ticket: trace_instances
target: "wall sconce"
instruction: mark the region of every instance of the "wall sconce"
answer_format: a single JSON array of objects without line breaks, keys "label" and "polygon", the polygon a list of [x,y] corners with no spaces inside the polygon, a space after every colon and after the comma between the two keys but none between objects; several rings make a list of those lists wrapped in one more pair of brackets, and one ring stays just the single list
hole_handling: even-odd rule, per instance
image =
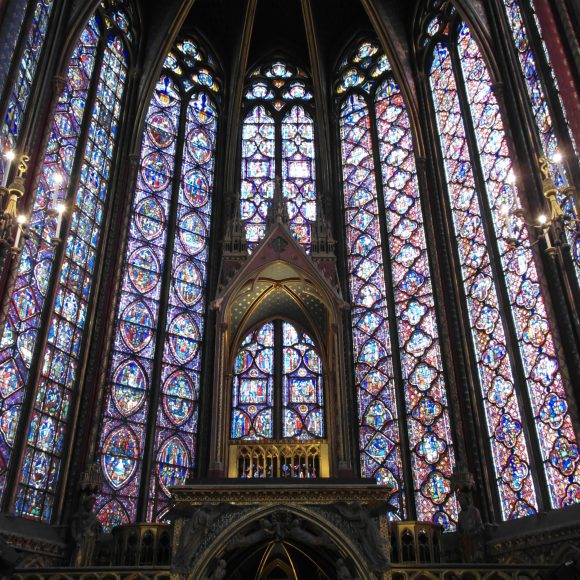
[{"label": "wall sconce", "polygon": [[[557,252],[560,244],[556,241],[553,245],[550,235],[550,229],[554,227],[555,239],[558,240],[567,229],[574,238],[579,235],[578,227],[580,223],[573,203],[568,201],[574,193],[573,189],[567,182],[562,164],[562,156],[557,152],[552,161],[559,167],[559,173],[562,178],[562,184],[559,190],[550,173],[548,160],[542,156],[538,159],[540,171],[542,173],[543,193],[549,204],[549,215],[541,214],[538,218],[538,227],[541,228],[546,242],[546,252],[553,257]],[[559,197],[566,201],[563,209],[559,201]]]},{"label": "wall sconce", "polygon": [[9,174],[12,164],[16,158],[16,154],[12,151],[7,151],[4,155],[4,171],[2,183],[0,190],[0,242],[0,272],[3,267],[9,250],[14,255],[20,252],[24,244],[24,239],[28,236],[27,217],[23,214],[18,214],[18,204],[24,193],[24,180],[28,167],[29,158],[26,154],[19,157],[17,169],[17,176],[11,184],[7,186]]},{"label": "wall sconce", "polygon": [[[579,227],[580,221],[576,215],[574,205],[571,201],[574,191],[572,187],[568,185],[562,165],[562,156],[558,153],[552,161],[559,167],[559,173],[563,185],[559,189],[550,174],[549,161],[543,157],[538,158],[540,170],[542,174],[543,193],[549,205],[549,213],[543,213],[538,216],[536,223],[530,223],[525,220],[525,215],[522,208],[512,209],[506,205],[500,207],[501,225],[507,232],[506,241],[513,247],[517,246],[517,242],[510,218],[512,215],[520,218],[530,228],[541,230],[546,246],[546,253],[553,257],[559,252],[562,245],[560,241],[562,235],[567,231],[569,236],[576,237],[580,235]],[[511,172],[508,183],[513,184],[515,179]],[[564,210],[560,204],[559,198],[565,200]],[[554,228],[554,238],[552,240],[550,230]],[[533,245],[538,243],[539,239]]]}]

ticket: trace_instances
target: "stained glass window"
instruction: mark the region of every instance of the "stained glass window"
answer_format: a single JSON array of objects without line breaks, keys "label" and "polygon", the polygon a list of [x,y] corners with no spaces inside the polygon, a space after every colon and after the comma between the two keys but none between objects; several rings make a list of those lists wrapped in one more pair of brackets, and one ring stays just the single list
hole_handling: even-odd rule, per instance
[{"label": "stained glass window", "polygon": [[283,343],[283,386],[282,403],[283,407],[282,428],[282,437],[304,440],[324,437],[322,362],[313,341],[307,334],[300,332],[291,324],[284,322],[282,327]]},{"label": "stained glass window", "polygon": [[319,352],[311,338],[292,324],[280,320],[268,323],[249,333],[241,343],[234,362],[232,400],[231,438],[244,440],[283,439],[311,440],[323,438],[325,434],[322,364]]},{"label": "stained glass window", "polygon": [[316,219],[316,189],[314,135],[314,124],[312,116],[312,93],[309,80],[303,71],[278,60],[272,64],[253,70],[244,93],[244,106],[247,111],[242,127],[242,157],[240,206],[242,219],[245,223],[248,247],[251,251],[264,235],[269,203],[273,196],[276,178],[281,179],[283,196],[287,201],[290,229],[297,240],[309,251],[311,238],[311,227]]},{"label": "stained glass window", "polygon": [[[13,147],[19,135],[24,115],[33,84],[49,22],[54,0],[38,0],[35,4],[28,30],[23,41],[22,52],[18,61],[11,66],[17,66],[14,83],[9,93],[4,121],[1,130],[2,141],[8,141]],[[22,5],[27,5],[23,1],[18,8],[12,8],[8,11],[22,11]],[[4,166],[0,163],[0,178],[1,180]],[[12,54],[12,50],[10,50],[2,54]],[[17,14],[12,14],[13,19]]]},{"label": "stained glass window", "polygon": [[234,367],[231,434],[232,439],[242,439],[246,440],[272,438],[273,433],[274,343],[274,327],[273,323],[267,323],[259,329],[249,334],[241,344],[240,349],[236,357]]},{"label": "stained glass window", "polygon": [[241,217],[245,222],[248,245],[250,249],[258,243],[264,234],[267,214],[269,205],[268,201],[272,199],[274,191],[275,167],[275,125],[273,117],[269,114],[263,106],[256,106],[246,117],[243,124],[242,143],[242,176],[240,205],[241,209]]},{"label": "stained glass window", "polygon": [[[480,51],[467,26],[463,24],[457,30],[457,43],[449,44],[445,38],[434,45],[430,79],[448,185],[452,216],[458,243],[457,249],[461,266],[475,355],[478,365],[481,391],[503,518],[510,519],[534,513],[538,507],[530,457],[517,390],[522,387],[521,399],[529,401],[535,424],[527,435],[540,450],[552,507],[562,507],[578,500],[579,481],[578,448],[567,405],[565,390],[526,226],[520,216],[502,214],[502,207],[520,207],[519,192],[510,181],[511,161],[503,123],[488,71]],[[493,243],[497,243],[499,269],[492,268],[494,253]],[[513,322],[515,334],[512,340],[505,315]],[[471,130],[475,136],[475,147],[471,149],[467,137]],[[462,92],[470,112],[467,116],[461,104]],[[523,381],[516,380],[520,363],[524,373]],[[491,215],[491,224],[485,225],[485,215]],[[492,243],[488,238],[490,228],[494,238]],[[505,306],[502,296],[508,296]],[[459,68],[452,66],[455,59]]]},{"label": "stained glass window", "polygon": [[[414,488],[414,506],[419,520],[437,522],[450,530],[457,519],[457,504],[451,493],[449,480],[454,466],[454,452],[426,240],[414,157],[410,122],[401,92],[393,77],[388,60],[376,44],[364,40],[343,64],[336,89],[342,104],[340,119],[344,198],[356,381],[359,405],[362,471],[364,477],[373,477],[394,489],[394,498],[401,517],[405,512],[399,429],[407,429]],[[397,401],[405,411],[404,426],[399,424]],[[402,383],[397,380],[394,367],[395,356],[400,367]],[[374,142],[378,148],[378,159],[373,152]],[[397,348],[393,348],[392,337],[396,337]]]},{"label": "stained glass window", "polygon": [[[169,504],[169,487],[184,481],[195,465],[196,451],[197,411],[206,302],[205,293],[217,123],[216,101],[219,85],[209,70],[205,51],[189,39],[180,41],[166,58],[164,70],[157,84],[147,113],[125,257],[114,342],[99,444],[99,456],[106,483],[97,501],[97,514],[105,529],[136,520],[139,494],[147,495],[147,513],[142,516],[150,521],[159,519]],[[147,436],[151,438],[151,473],[142,473]],[[147,428],[153,410],[156,429]],[[169,284],[168,299],[163,298],[163,283]],[[150,409],[152,400],[157,401],[156,408]]]},{"label": "stained glass window", "polygon": [[296,238],[308,249],[311,238],[311,233],[310,229],[316,218],[315,161],[314,138],[314,125],[313,120],[301,106],[294,106],[285,116],[282,121],[282,163],[283,197],[287,200],[290,228]]},{"label": "stained glass window", "polygon": [[[551,170],[559,189],[559,196],[558,200],[564,210],[570,215],[577,215],[573,194],[563,192],[564,188],[568,183],[563,164],[557,162],[558,145],[553,122],[545,92],[524,20],[519,0],[502,0],[509,23],[509,29],[513,37],[518,60],[524,80],[544,157],[551,162]],[[580,235],[573,223],[569,223],[567,235],[571,243],[571,249],[576,268],[577,276],[580,282]],[[552,81],[556,86],[556,79],[553,75]],[[548,54],[544,51],[546,59]]]},{"label": "stained glass window", "polygon": [[19,38],[23,38],[22,30],[29,2],[28,0],[10,0],[10,10],[6,11],[0,24],[0,94],[4,93],[5,84],[13,61],[13,57],[16,50]]},{"label": "stained glass window", "polygon": [[[30,236],[23,249],[0,348],[0,372],[2,376],[2,468],[4,475],[9,463],[21,407],[27,397],[34,397],[16,500],[16,512],[30,518],[48,521],[51,516],[71,410],[74,404],[82,342],[88,314],[92,282],[109,188],[111,164],[115,148],[127,69],[126,38],[118,28],[104,25],[106,6],[89,20],[72,55],[66,74],[66,84],[57,104],[46,153],[41,168],[38,188],[30,220]],[[59,267],[54,263],[56,218],[51,210],[60,201],[72,209],[67,235],[63,235],[64,257]],[[42,352],[38,352],[40,322],[52,291],[55,297]],[[81,137],[81,127],[86,118],[89,123],[89,135],[82,156],[77,146]],[[98,80],[95,97],[88,102],[89,86],[93,77]],[[80,170],[78,180],[69,182],[69,176],[78,162]],[[56,280],[56,287],[50,288],[51,276]],[[35,360],[43,361],[37,370],[33,364]],[[57,173],[65,178],[62,184],[56,178]]]}]

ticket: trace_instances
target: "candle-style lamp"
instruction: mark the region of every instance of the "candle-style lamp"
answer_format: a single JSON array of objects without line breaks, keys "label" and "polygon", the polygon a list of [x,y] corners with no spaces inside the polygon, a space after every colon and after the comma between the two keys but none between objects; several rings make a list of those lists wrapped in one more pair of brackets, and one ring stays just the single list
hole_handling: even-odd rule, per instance
[{"label": "candle-style lamp", "polygon": [[0,231],[0,272],[3,268],[9,251],[14,255],[21,251],[27,234],[27,216],[18,213],[18,205],[24,194],[24,181],[28,166],[29,158],[26,154],[19,156],[16,177],[13,182],[8,185],[9,175],[13,163],[17,157],[13,151],[7,151],[4,155],[4,166],[3,183],[0,189]]},{"label": "candle-style lamp", "polygon": [[[500,207],[501,224],[502,228],[506,228],[508,243],[515,246],[517,242],[513,228],[509,217],[514,216],[522,219],[527,226],[541,231],[541,236],[546,244],[546,253],[553,258],[560,252],[563,246],[567,246],[566,235],[576,237],[580,235],[579,227],[580,223],[573,203],[568,203],[573,197],[574,191],[568,182],[563,164],[563,157],[558,151],[549,162],[545,157],[538,157],[539,168],[542,175],[542,188],[544,197],[548,203],[548,212],[540,214],[534,223],[529,223],[525,218],[523,208],[513,209],[506,204]],[[552,176],[550,166],[551,164],[557,166],[557,172],[558,186]],[[515,179],[512,171],[506,180],[510,185],[514,185]],[[564,200],[564,207],[560,204],[560,200]]]},{"label": "candle-style lamp", "polygon": [[[555,256],[561,239],[565,239],[566,229],[573,236],[578,235],[578,227],[580,223],[573,204],[565,202],[573,195],[573,190],[568,183],[563,165],[563,157],[558,151],[551,160],[557,165],[561,184],[559,189],[551,175],[549,161],[544,157],[539,158],[539,167],[542,177],[543,194],[549,205],[549,215],[541,214],[538,219],[539,226],[542,230],[546,245],[546,252],[551,256]],[[565,200],[564,203],[565,211],[560,204],[559,197]],[[554,243],[550,236],[552,231]]]},{"label": "candle-style lamp", "polygon": [[62,226],[63,217],[66,210],[66,205],[63,203],[57,203],[55,210],[57,219],[55,233],[51,241],[56,244],[61,241],[60,237]]}]

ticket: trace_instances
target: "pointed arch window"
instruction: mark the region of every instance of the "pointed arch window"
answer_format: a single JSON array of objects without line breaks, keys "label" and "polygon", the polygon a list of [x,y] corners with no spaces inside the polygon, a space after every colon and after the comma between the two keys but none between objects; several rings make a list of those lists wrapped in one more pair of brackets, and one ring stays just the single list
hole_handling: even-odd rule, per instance
[{"label": "pointed arch window", "polygon": [[276,61],[270,65],[255,69],[249,76],[244,93],[244,118],[242,130],[241,192],[240,197],[241,217],[245,225],[249,251],[263,238],[269,204],[273,196],[276,179],[280,179],[283,195],[287,203],[290,230],[308,252],[310,247],[312,226],[316,220],[316,181],[314,140],[313,99],[310,82],[305,72],[282,61]]},{"label": "pointed arch window", "polygon": [[578,447],[568,408],[564,382],[526,225],[519,215],[504,216],[502,206],[520,207],[520,193],[510,176],[512,163],[500,109],[483,56],[467,25],[459,21],[450,11],[451,22],[438,17],[428,29],[429,76],[448,190],[449,208],[457,241],[457,252],[465,295],[475,361],[479,372],[481,400],[488,432],[490,450],[495,473],[502,517],[510,519],[533,513],[538,509],[541,492],[546,491],[550,507],[563,507],[580,500]]},{"label": "pointed arch window", "polygon": [[197,42],[187,38],[178,42],[165,59],[163,72],[156,86],[146,115],[137,180],[133,201],[109,374],[99,441],[99,458],[105,478],[105,486],[97,501],[97,515],[105,528],[136,521],[139,497],[146,498],[146,511],[139,516],[153,522],[162,516],[170,501],[169,486],[184,482],[195,466],[196,456],[197,412],[205,322],[207,273],[219,97],[220,91],[213,68],[214,61]]},{"label": "pointed arch window", "polygon": [[323,386],[321,358],[316,345],[310,337],[290,322],[274,320],[249,333],[241,343],[234,362],[232,403],[231,440],[296,440],[305,441],[324,438],[325,432]]},{"label": "pointed arch window", "polygon": [[[522,77],[527,91],[529,102],[535,123],[542,153],[545,158],[551,162],[551,172],[558,187],[558,200],[562,208],[570,215],[578,215],[573,195],[565,189],[569,184],[563,163],[557,161],[560,153],[553,115],[550,109],[548,100],[546,96],[545,81],[552,82],[557,91],[557,82],[541,37],[538,42],[543,49],[542,54],[535,55],[532,46],[532,40],[529,32],[540,32],[536,16],[531,6],[527,0],[502,0],[505,15],[509,23],[508,27],[511,32]],[[570,241],[577,279],[580,283],[580,235],[573,223],[567,223],[567,236]],[[540,73],[539,60],[543,57],[546,61],[552,74],[550,79],[542,79]],[[530,19],[526,23],[522,9],[523,1]]]},{"label": "pointed arch window", "polygon": [[[362,475],[394,488],[393,499],[402,518],[414,512],[420,520],[437,522],[449,529],[455,526],[457,507],[449,482],[455,459],[429,261],[414,155],[410,122],[401,91],[394,78],[390,63],[375,42],[363,41],[346,57],[340,68],[336,91],[339,106],[343,185],[356,389],[358,397]],[[404,470],[412,471],[414,493],[404,493]],[[405,497],[413,504],[406,506]]]},{"label": "pointed arch window", "polygon": [[[5,94],[5,110],[0,132],[3,149],[15,147],[19,135],[36,74],[53,9],[54,0],[39,0],[31,2],[22,1],[13,2],[7,10],[7,18],[1,29],[3,45],[0,47],[3,55],[10,55],[17,54],[19,58],[13,58],[11,65],[0,66],[0,90],[6,89]],[[10,77],[14,79],[10,86],[5,87],[5,83]],[[0,180],[3,176],[4,166],[0,163]],[[18,34],[19,30],[22,39],[17,47]]]},{"label": "pointed arch window", "polygon": [[[23,249],[0,345],[0,410],[3,428],[0,437],[0,490],[6,492],[6,474],[10,468],[16,475],[15,512],[26,517],[49,522],[53,510],[57,486],[65,452],[64,446],[75,402],[86,327],[90,316],[90,301],[94,275],[101,239],[101,229],[108,202],[111,171],[126,84],[129,42],[124,31],[108,18],[110,7],[105,2],[82,31],[67,69],[64,88],[57,103],[30,219],[30,236]],[[57,246],[55,206],[61,203],[68,209],[61,230],[62,246]],[[11,452],[17,440],[23,440],[23,457]],[[21,418],[21,409],[31,406],[31,415]],[[62,182],[56,180],[57,173],[63,177]]]}]

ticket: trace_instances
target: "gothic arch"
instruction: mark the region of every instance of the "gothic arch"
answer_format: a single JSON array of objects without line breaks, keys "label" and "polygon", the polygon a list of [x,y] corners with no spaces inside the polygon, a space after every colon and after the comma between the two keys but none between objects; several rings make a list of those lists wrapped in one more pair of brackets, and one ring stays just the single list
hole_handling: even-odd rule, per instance
[{"label": "gothic arch", "polygon": [[[335,393],[337,397],[327,398],[336,407],[327,409],[329,439],[333,441],[332,449],[336,449],[336,456],[331,459],[331,472],[342,464],[351,462],[346,443],[348,435],[343,432],[339,416],[346,411],[340,401],[346,394],[347,385],[342,364],[344,358],[342,341],[337,333],[345,304],[335,286],[315,264],[291,234],[286,224],[279,222],[272,225],[254,252],[237,271],[232,273],[211,306],[216,311],[216,327],[218,331],[215,344],[212,422],[214,435],[210,455],[210,468],[223,475],[228,461],[231,373],[234,357],[240,341],[250,329],[274,317],[295,320],[308,332],[320,347],[322,366],[325,371],[325,391]],[[277,292],[281,300],[287,300],[287,316],[284,309],[267,303],[268,297]],[[272,215],[277,204],[277,192],[271,211]]]},{"label": "gothic arch", "polygon": [[[203,578],[214,559],[226,558],[229,543],[239,534],[243,534],[250,529],[253,524],[274,516],[287,514],[309,523],[316,532],[327,537],[334,545],[339,557],[349,561],[354,565],[355,571],[354,577],[364,580],[369,580],[374,577],[369,571],[369,567],[362,555],[359,548],[354,543],[339,527],[317,512],[298,505],[273,505],[254,509],[225,527],[205,548],[197,557],[194,565],[188,573],[187,578],[192,579]],[[251,549],[250,545],[247,550]]]}]

